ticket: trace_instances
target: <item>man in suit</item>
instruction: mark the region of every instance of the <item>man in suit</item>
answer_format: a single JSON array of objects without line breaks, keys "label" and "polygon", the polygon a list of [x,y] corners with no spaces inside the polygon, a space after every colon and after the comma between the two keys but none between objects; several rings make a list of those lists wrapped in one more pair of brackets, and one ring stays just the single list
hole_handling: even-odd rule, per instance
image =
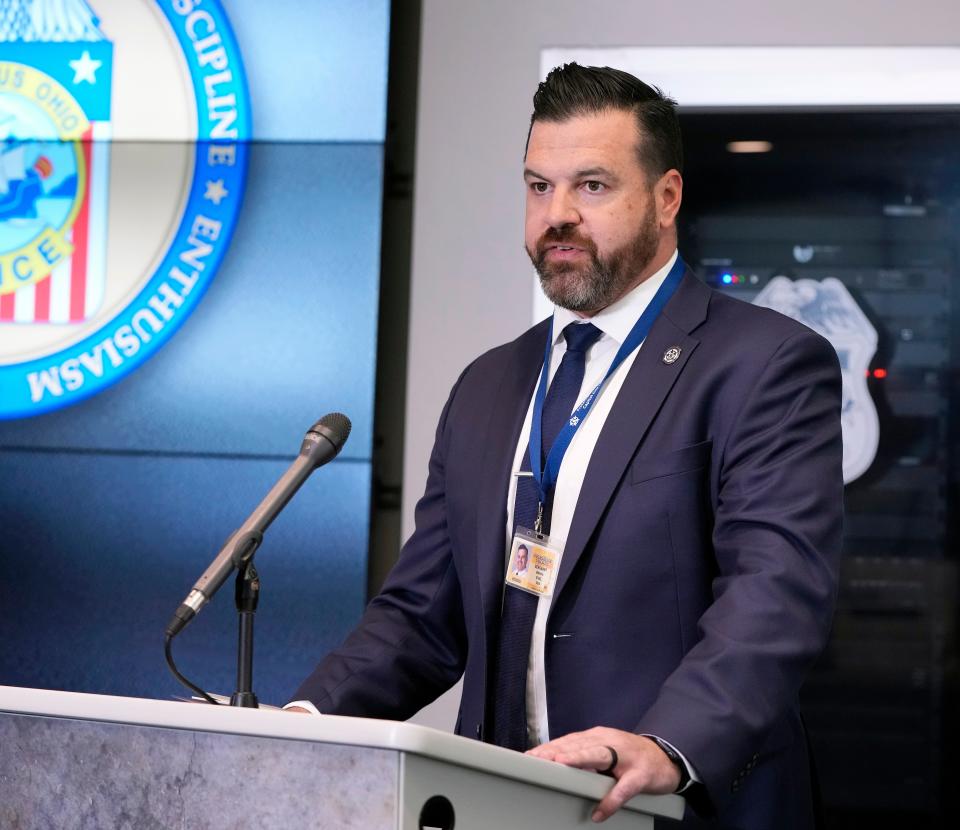
[{"label": "man in suit", "polygon": [[[691,806],[684,824],[736,828],[805,828],[814,825],[809,760],[796,700],[805,673],[826,642],[834,606],[842,517],[840,374],[836,353],[822,337],[786,317],[714,293],[685,268],[677,253],[676,220],[682,197],[682,151],[674,103],[627,73],[571,64],[553,71],[536,92],[525,161],[526,247],[556,313],[515,340],[480,356],[458,378],[440,418],[425,491],[416,509],[416,529],[354,633],[299,688],[296,702],[324,713],[407,718],[464,676],[457,732],[567,764],[609,773],[616,781],[593,815],[600,822],[636,793],[682,792]],[[516,534],[543,542],[555,556],[556,581],[537,595],[503,583]]]},{"label": "man in suit", "polygon": [[517,550],[516,558],[513,570],[513,574],[518,577],[523,577],[527,575],[528,565],[528,549],[526,545],[520,544]]}]

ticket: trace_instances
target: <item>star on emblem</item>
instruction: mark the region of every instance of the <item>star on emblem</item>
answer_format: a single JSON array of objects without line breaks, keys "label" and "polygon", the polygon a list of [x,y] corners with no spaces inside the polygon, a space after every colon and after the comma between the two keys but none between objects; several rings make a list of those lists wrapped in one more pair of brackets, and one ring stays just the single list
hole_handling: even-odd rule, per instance
[{"label": "star on emblem", "polygon": [[671,364],[677,361],[680,356],[682,349],[676,346],[665,351],[662,359],[665,364]]},{"label": "star on emblem", "polygon": [[571,417],[569,422],[571,426],[576,426],[579,422],[580,420],[578,416],[575,416]]},{"label": "star on emblem", "polygon": [[80,58],[68,62],[70,67],[74,72],[73,84],[78,84],[82,82],[87,82],[94,85],[96,82],[95,72],[102,66],[102,61],[91,58],[89,51],[84,50]]},{"label": "star on emblem", "polygon": [[228,195],[228,191],[224,186],[223,178],[213,181],[207,181],[204,196],[205,199],[212,202],[217,205]]}]

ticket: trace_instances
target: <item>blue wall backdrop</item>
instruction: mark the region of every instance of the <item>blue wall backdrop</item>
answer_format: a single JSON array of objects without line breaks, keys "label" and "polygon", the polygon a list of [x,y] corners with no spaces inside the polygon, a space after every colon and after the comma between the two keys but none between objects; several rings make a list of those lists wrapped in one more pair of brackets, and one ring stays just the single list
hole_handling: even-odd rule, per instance
[{"label": "blue wall backdrop", "polygon": [[[229,534],[239,525],[293,460],[306,429],[323,413],[342,410],[353,420],[353,432],[340,458],[315,473],[270,529],[256,560],[263,585],[257,624],[254,688],[264,702],[282,703],[325,651],[337,644],[362,611],[365,598],[376,342],[389,2],[223,2],[234,31],[247,76],[253,120],[246,191],[233,239],[204,298],[172,339],[138,370],[79,404],[34,417],[0,423],[0,684],[161,698],[185,692],[168,674],[162,655],[163,629],[170,615]],[[175,654],[182,671],[205,688],[228,694],[234,687],[236,624],[231,580],[175,643]],[[117,180],[112,185],[150,200],[141,182]],[[127,152],[150,153],[148,143]]]}]

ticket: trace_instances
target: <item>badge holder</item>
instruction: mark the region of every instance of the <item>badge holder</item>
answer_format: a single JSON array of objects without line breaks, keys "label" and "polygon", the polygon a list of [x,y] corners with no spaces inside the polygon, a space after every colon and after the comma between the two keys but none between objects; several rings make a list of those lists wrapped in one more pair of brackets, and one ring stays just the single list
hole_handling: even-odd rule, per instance
[{"label": "badge holder", "polygon": [[563,542],[542,532],[542,506],[538,511],[537,523],[534,529],[517,527],[513,537],[505,580],[506,585],[520,589],[539,597],[548,597],[552,596],[563,551]]}]

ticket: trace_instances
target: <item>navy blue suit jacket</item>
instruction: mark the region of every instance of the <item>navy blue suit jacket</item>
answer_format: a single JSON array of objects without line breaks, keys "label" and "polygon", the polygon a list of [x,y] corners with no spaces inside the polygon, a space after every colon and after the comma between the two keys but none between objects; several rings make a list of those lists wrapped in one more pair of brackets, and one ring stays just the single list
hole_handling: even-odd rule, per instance
[{"label": "navy blue suit jacket", "polygon": [[[548,622],[545,656],[549,724],[552,737],[600,725],[663,736],[693,763],[704,785],[690,797],[702,815],[716,815],[710,826],[746,828],[803,828],[812,825],[807,750],[796,704],[803,676],[826,642],[834,608],[842,519],[840,374],[836,352],[826,340],[791,319],[714,292],[688,272],[640,350],[595,445],[568,536]],[[344,645],[324,660],[296,693],[327,713],[406,719],[465,675],[457,733],[483,738],[491,651],[495,645],[505,561],[506,494],[516,445],[542,362],[547,326],[542,322],[517,339],[478,358],[459,377],[440,418],[425,492],[416,509],[416,528],[384,586]],[[672,346],[680,349],[679,359],[667,364],[662,357]]]}]

